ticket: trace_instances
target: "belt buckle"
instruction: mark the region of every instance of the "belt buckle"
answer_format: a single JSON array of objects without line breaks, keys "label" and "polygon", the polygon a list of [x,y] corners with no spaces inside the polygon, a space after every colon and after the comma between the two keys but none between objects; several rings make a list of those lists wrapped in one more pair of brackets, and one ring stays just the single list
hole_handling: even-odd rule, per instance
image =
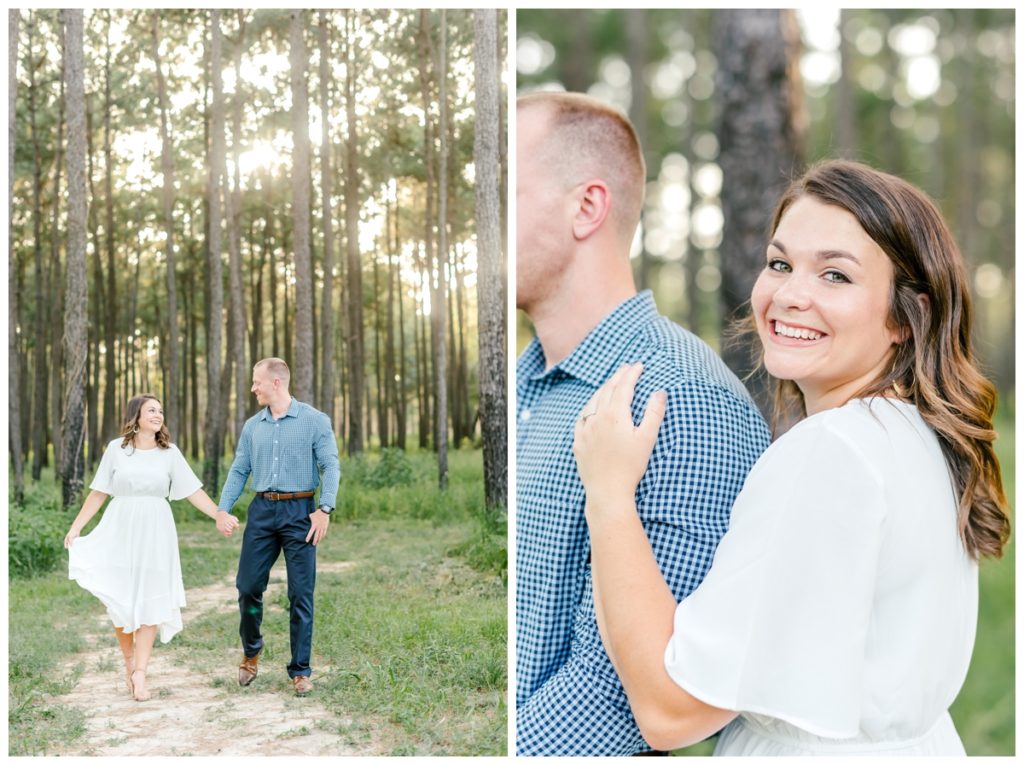
[{"label": "belt buckle", "polygon": [[277,501],[281,498],[279,492],[266,492],[264,496],[268,499],[273,501]]}]

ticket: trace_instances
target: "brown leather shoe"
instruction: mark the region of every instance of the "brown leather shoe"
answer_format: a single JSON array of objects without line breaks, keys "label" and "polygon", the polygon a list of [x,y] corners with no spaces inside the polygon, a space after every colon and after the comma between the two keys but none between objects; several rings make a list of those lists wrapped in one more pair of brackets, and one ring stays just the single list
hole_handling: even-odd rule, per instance
[{"label": "brown leather shoe", "polygon": [[239,666],[238,677],[238,682],[240,686],[248,686],[257,677],[258,671],[257,664],[263,649],[261,648],[259,652],[253,657],[247,657],[243,655],[243,660]]},{"label": "brown leather shoe", "polygon": [[295,694],[298,696],[304,696],[313,691],[313,685],[309,676],[296,676],[292,678]]}]

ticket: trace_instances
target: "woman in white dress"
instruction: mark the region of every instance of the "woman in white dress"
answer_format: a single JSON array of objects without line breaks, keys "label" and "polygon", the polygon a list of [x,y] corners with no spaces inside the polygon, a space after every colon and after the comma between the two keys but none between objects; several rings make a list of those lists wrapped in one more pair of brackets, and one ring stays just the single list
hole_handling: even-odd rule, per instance
[{"label": "woman in white dress", "polygon": [[977,616],[977,560],[1000,555],[1009,535],[1009,519],[993,442],[994,387],[978,371],[971,348],[969,285],[959,250],[933,202],[911,185],[857,163],[831,161],[813,168],[787,190],[774,214],[765,267],[752,291],[751,308],[764,366],[779,382],[776,411],[802,418],[768,448],[753,468],[734,506],[730,524],[703,583],[678,605],[661,576],[635,511],[634,493],[649,459],[666,404],[663,394],[654,393],[637,428],[630,407],[640,367],[623,367],[588,403],[577,426],[574,450],[587,494],[595,599],[601,637],[623,684],[642,733],[653,748],[667,750],[694,743],[725,727],[715,750],[718,755],[964,755],[964,749],[947,711],[968,673]]},{"label": "woman in white dress", "polygon": [[[151,695],[146,685],[146,673],[156,635],[165,643],[182,628],[180,609],[186,604],[174,520],[168,499],[186,499],[217,523],[218,531],[229,537],[239,521],[228,514],[219,512],[179,450],[170,441],[159,400],[151,394],[141,394],[128,401],[126,421],[121,436],[108,444],[90,488],[90,492],[63,542],[69,553],[69,577],[98,597],[107,609],[124,658],[128,690],[136,701],[146,701]],[[79,534],[109,497],[113,497],[96,528],[85,537]]]}]

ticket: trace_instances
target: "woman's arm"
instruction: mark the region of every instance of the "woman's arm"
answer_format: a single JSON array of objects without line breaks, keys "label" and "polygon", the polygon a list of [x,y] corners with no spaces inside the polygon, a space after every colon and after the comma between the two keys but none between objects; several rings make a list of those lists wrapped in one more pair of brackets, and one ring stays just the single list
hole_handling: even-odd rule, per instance
[{"label": "woman's arm", "polygon": [[74,520],[64,540],[64,548],[69,548],[74,540],[79,536],[82,530],[96,514],[110,495],[96,490],[92,490],[85,500],[79,513]]},{"label": "woman's arm", "polygon": [[187,497],[188,501],[201,512],[215,521],[218,531],[226,537],[230,537],[235,528],[239,525],[238,519],[228,512],[219,509],[202,488]]},{"label": "woman's arm", "polygon": [[672,634],[676,601],[661,573],[636,510],[634,495],[653,448],[666,406],[665,394],[654,394],[640,427],[634,427],[630,410],[634,387],[643,367],[634,364],[618,371],[582,411],[585,416],[577,425],[574,447],[580,474],[587,491],[586,516],[590,529],[594,598],[599,630],[610,658],[622,682],[642,735],[654,749],[668,750],[694,743],[716,732],[736,716],[736,712],[709,706],[683,690],[669,676],[664,665],[664,653]]},{"label": "woman's arm", "polygon": [[666,751],[697,742],[715,733],[735,717],[737,712],[717,708],[701,702],[678,686],[669,676],[664,665],[664,653],[672,634],[676,602],[659,569],[631,498],[612,507],[601,507],[601,501],[587,502],[587,516],[591,531],[593,586],[598,625],[606,650],[622,682],[642,735],[654,749]]}]

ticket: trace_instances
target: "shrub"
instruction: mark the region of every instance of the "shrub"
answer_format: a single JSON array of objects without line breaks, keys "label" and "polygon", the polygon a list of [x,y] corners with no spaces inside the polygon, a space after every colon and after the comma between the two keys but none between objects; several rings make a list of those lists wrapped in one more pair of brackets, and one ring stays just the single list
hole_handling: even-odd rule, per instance
[{"label": "shrub", "polygon": [[396,448],[386,448],[381,451],[380,459],[364,478],[365,484],[372,488],[382,488],[401,485],[407,485],[413,482],[413,469],[411,461],[403,450]]},{"label": "shrub", "polygon": [[70,523],[70,516],[62,512],[57,502],[48,501],[25,506],[10,504],[8,549],[9,555],[9,575],[13,578],[27,578],[54,570],[65,558],[63,540]]}]

